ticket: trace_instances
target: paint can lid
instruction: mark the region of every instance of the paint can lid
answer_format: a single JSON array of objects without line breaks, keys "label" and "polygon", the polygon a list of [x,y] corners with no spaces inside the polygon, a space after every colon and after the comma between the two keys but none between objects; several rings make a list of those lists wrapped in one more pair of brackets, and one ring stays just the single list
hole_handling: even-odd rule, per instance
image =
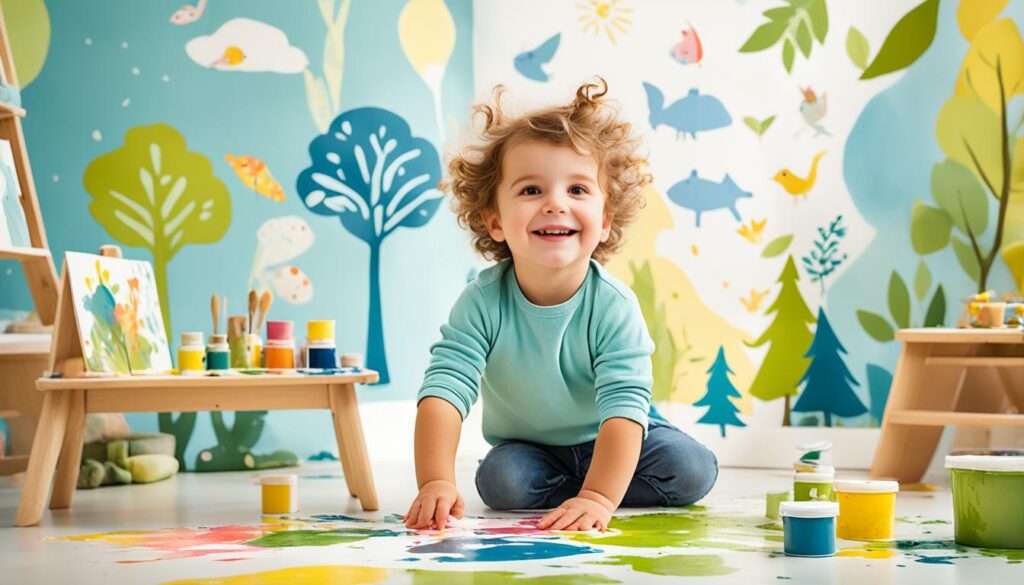
[{"label": "paint can lid", "polygon": [[265,348],[281,348],[294,349],[295,344],[293,339],[268,339],[265,345]]},{"label": "paint can lid", "polygon": [[842,479],[834,482],[834,490],[838,492],[857,493],[895,493],[899,491],[899,485],[898,481]]},{"label": "paint can lid", "polygon": [[1024,456],[1008,455],[950,455],[945,457],[945,469],[952,469],[1005,472],[1024,472]]},{"label": "paint can lid", "polygon": [[834,502],[818,501],[802,501],[798,502],[781,502],[779,512],[781,516],[785,516],[799,518],[831,518],[837,516],[839,511],[838,504]]},{"label": "paint can lid", "polygon": [[794,475],[794,482],[809,483],[832,483],[834,480],[834,472],[826,473],[813,472],[813,473],[796,472]]},{"label": "paint can lid", "polygon": [[264,475],[260,476],[260,481],[262,485],[297,485],[297,475],[293,474],[276,474],[274,475]]},{"label": "paint can lid", "polygon": [[227,334],[211,334],[210,339],[210,345],[218,345],[227,343]]},{"label": "paint can lid", "polygon": [[183,332],[181,335],[181,343],[183,346],[190,345],[197,345],[202,346],[204,342],[204,333],[200,331],[198,332]]},{"label": "paint can lid", "polygon": [[340,362],[342,367],[361,367],[363,364],[363,358],[362,354],[356,353],[345,353],[340,356]]},{"label": "paint can lid", "polygon": [[320,339],[316,340],[308,339],[307,340],[306,346],[316,348],[336,348],[336,342],[332,339]]}]

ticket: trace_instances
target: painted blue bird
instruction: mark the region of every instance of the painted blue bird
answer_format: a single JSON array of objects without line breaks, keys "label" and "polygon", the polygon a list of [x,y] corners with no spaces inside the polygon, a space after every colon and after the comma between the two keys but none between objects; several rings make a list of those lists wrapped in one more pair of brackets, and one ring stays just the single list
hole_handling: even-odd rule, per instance
[{"label": "painted blue bird", "polygon": [[679,134],[688,135],[692,138],[696,138],[696,133],[728,126],[732,121],[731,117],[720,100],[710,95],[700,95],[696,88],[690,89],[686,96],[665,107],[663,92],[652,84],[644,82],[643,85],[647,95],[649,108],[649,120],[652,127],[656,129],[659,125],[667,125]]},{"label": "painted blue bird", "polygon": [[547,40],[535,49],[523,52],[515,56],[514,61],[514,66],[517,71],[524,76],[530,79],[541,82],[545,82],[549,80],[549,75],[542,69],[553,57],[558,48],[560,40],[560,32]]}]

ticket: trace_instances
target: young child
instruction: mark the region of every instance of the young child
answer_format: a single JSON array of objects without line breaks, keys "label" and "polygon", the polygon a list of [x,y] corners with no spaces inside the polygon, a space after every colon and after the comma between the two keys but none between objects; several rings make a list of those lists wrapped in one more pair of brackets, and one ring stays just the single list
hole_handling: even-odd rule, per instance
[{"label": "young child", "polygon": [[643,206],[643,187],[651,180],[637,151],[639,142],[603,98],[608,85],[601,79],[579,87],[574,102],[510,118],[501,110],[501,87],[496,88],[494,106],[478,105],[474,112],[484,116],[483,143],[469,147],[449,162],[449,184],[459,222],[470,229],[476,250],[498,263],[482,271],[457,300],[437,342],[419,394],[415,438],[415,463],[419,491],[404,520],[409,528],[444,528],[450,515],[461,519],[465,504],[456,486],[454,464],[461,424],[480,393],[483,397],[483,434],[492,447],[476,473],[476,487],[485,504],[496,510],[555,508],[536,525],[543,530],[604,530],[618,506],[682,506],[696,501],[709,492],[717,477],[717,460],[711,451],[667,422],[650,406],[653,346],[635,294],[599,264],[622,245],[624,230]]}]

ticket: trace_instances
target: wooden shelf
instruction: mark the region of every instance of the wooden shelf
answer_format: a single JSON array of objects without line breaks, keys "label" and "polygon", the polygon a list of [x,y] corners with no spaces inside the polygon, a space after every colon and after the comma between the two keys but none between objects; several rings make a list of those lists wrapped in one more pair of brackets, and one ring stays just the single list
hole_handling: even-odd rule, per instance
[{"label": "wooden shelf", "polygon": [[0,103],[0,119],[15,117],[25,117],[28,113],[22,108],[1,102]]},{"label": "wooden shelf", "polygon": [[29,455],[14,455],[16,456],[0,457],[0,476],[5,476],[10,475],[27,470]]},{"label": "wooden shelf", "polygon": [[1024,357],[975,356],[932,356],[925,359],[925,365],[936,366],[977,367],[1024,367]]},{"label": "wooden shelf", "polygon": [[885,413],[886,420],[893,424],[917,426],[942,426],[949,425],[972,426],[1024,426],[1024,414],[988,413],[956,412],[920,410],[899,410]]},{"label": "wooden shelf", "polygon": [[984,343],[1003,344],[1024,344],[1024,329],[1017,327],[999,329],[979,329],[933,328],[901,329],[895,332],[895,339],[904,342],[929,343],[947,343],[970,344]]},{"label": "wooden shelf", "polygon": [[5,259],[28,260],[40,258],[46,258],[50,257],[50,251],[44,248],[24,247],[0,247],[0,259]]},{"label": "wooden shelf", "polygon": [[4,410],[0,410],[0,418],[6,419],[15,418],[23,416],[19,411],[11,409]]}]

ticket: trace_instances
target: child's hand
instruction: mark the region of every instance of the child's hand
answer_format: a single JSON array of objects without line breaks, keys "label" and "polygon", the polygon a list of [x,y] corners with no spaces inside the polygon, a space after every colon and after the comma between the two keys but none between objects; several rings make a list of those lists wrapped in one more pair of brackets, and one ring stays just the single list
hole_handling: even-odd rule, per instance
[{"label": "child's hand", "polygon": [[587,531],[595,528],[601,531],[606,530],[615,508],[612,502],[600,494],[589,490],[581,490],[578,496],[565,501],[559,507],[545,515],[537,524],[538,529]]},{"label": "child's hand", "polygon": [[462,519],[464,511],[464,500],[453,483],[442,480],[434,480],[423,485],[404,518],[405,527],[412,529],[444,529],[450,516]]}]

